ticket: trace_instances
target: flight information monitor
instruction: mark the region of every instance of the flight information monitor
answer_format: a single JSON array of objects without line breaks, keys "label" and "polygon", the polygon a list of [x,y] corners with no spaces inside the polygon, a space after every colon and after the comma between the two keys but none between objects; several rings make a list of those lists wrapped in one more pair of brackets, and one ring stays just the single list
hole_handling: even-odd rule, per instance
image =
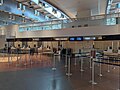
[{"label": "flight information monitor", "polygon": [[83,37],[78,37],[77,36],[76,41],[82,41],[83,39]]},{"label": "flight information monitor", "polygon": [[83,41],[83,37],[71,37],[70,36],[69,41]]},{"label": "flight information monitor", "polygon": [[71,37],[70,36],[69,41],[75,41],[75,37]]},{"label": "flight information monitor", "polygon": [[84,40],[95,40],[97,38],[95,37],[84,37]]}]

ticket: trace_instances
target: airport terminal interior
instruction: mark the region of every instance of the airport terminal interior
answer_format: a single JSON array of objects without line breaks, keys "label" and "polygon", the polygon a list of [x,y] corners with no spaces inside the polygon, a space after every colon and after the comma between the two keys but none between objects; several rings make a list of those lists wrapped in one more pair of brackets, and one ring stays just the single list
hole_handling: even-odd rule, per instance
[{"label": "airport terminal interior", "polygon": [[0,90],[120,90],[120,0],[0,0]]}]

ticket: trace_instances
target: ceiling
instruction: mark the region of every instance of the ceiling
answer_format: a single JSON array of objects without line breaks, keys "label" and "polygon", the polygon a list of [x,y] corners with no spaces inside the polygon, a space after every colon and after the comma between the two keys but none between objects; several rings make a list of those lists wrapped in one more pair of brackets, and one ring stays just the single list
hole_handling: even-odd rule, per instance
[{"label": "ceiling", "polygon": [[44,1],[46,0],[0,0],[1,1],[0,4],[0,26],[4,25],[15,24],[29,23],[40,22],[44,22],[52,20],[57,20],[69,18],[68,16],[64,14],[64,13],[53,6],[46,2]]},{"label": "ceiling", "polygon": [[[105,3],[107,6],[106,1],[108,0],[41,0],[39,1],[44,1],[49,3],[62,11],[68,15],[69,17],[74,18],[76,17],[77,13],[77,12],[82,11],[89,10],[93,9],[98,8],[98,2],[103,2],[101,4]],[[15,1],[26,2],[27,1],[28,2],[29,1],[33,1],[31,0],[17,0]],[[113,0],[116,1],[120,1],[120,0]],[[23,3],[25,4],[27,3]],[[36,0],[33,0],[34,1]]]},{"label": "ceiling", "polygon": [[[97,7],[98,5],[98,0],[45,0],[50,3],[51,3],[55,6],[59,8],[63,11],[67,13],[65,14],[67,14],[71,17],[74,18],[76,15],[78,10],[79,11],[90,10]],[[105,1],[107,0],[103,0],[101,1]]]},{"label": "ceiling", "polygon": [[[23,17],[23,15],[29,19],[29,21],[37,21],[35,20],[42,21],[40,22],[47,20],[43,18],[45,18],[45,15],[49,16],[49,18],[54,19],[55,17],[54,15],[49,13],[49,12],[42,8],[40,6],[33,2],[34,1],[36,1],[34,0],[3,0],[6,1],[6,4],[4,4],[0,6],[0,10],[3,9],[1,10],[5,10],[5,9],[9,11],[6,12],[12,12],[12,14],[18,15]],[[94,9],[94,8],[98,8],[98,2],[99,0],[40,0],[41,2],[45,2],[49,3],[55,7],[57,9],[58,9],[66,14],[71,18],[75,18],[77,14],[77,13],[82,11]],[[17,2],[20,3],[21,3],[26,6],[27,6],[27,8],[25,12],[23,12],[17,9],[16,6]],[[35,9],[41,13],[42,14],[38,16],[34,15],[34,11]],[[107,1],[105,0],[100,0],[100,1],[104,3],[104,1]],[[29,2],[31,1],[32,3]],[[36,0],[37,1],[39,0]],[[13,3],[15,4],[12,4]],[[7,6],[7,9],[6,8]],[[9,16],[9,13],[8,14]]]}]

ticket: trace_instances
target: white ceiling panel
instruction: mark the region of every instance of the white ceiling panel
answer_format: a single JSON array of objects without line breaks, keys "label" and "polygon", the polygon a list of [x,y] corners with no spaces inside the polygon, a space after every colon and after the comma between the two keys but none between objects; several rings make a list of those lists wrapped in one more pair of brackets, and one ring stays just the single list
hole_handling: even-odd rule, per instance
[{"label": "white ceiling panel", "polygon": [[[77,11],[89,10],[95,8],[99,7],[98,6],[98,0],[45,0],[48,2],[54,5],[66,13],[71,17],[74,18],[77,13]],[[102,2],[105,1],[107,0],[102,0]]]}]

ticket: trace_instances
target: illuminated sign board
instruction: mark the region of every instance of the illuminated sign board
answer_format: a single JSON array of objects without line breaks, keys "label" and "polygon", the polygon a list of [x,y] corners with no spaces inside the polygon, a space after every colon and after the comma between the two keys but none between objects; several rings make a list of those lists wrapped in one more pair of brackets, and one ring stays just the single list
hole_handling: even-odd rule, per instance
[{"label": "illuminated sign board", "polygon": [[81,37],[77,37],[76,40],[79,41],[83,40],[83,38]]},{"label": "illuminated sign board", "polygon": [[63,40],[68,40],[68,38],[54,38],[54,40],[63,41],[61,40],[65,41]]},{"label": "illuminated sign board", "polygon": [[75,41],[75,39],[76,38],[72,37],[68,39],[71,41]]},{"label": "illuminated sign board", "polygon": [[95,40],[97,38],[95,37],[84,37],[84,40]]},{"label": "illuminated sign board", "polygon": [[83,41],[83,37],[71,37],[70,36],[69,41]]}]

